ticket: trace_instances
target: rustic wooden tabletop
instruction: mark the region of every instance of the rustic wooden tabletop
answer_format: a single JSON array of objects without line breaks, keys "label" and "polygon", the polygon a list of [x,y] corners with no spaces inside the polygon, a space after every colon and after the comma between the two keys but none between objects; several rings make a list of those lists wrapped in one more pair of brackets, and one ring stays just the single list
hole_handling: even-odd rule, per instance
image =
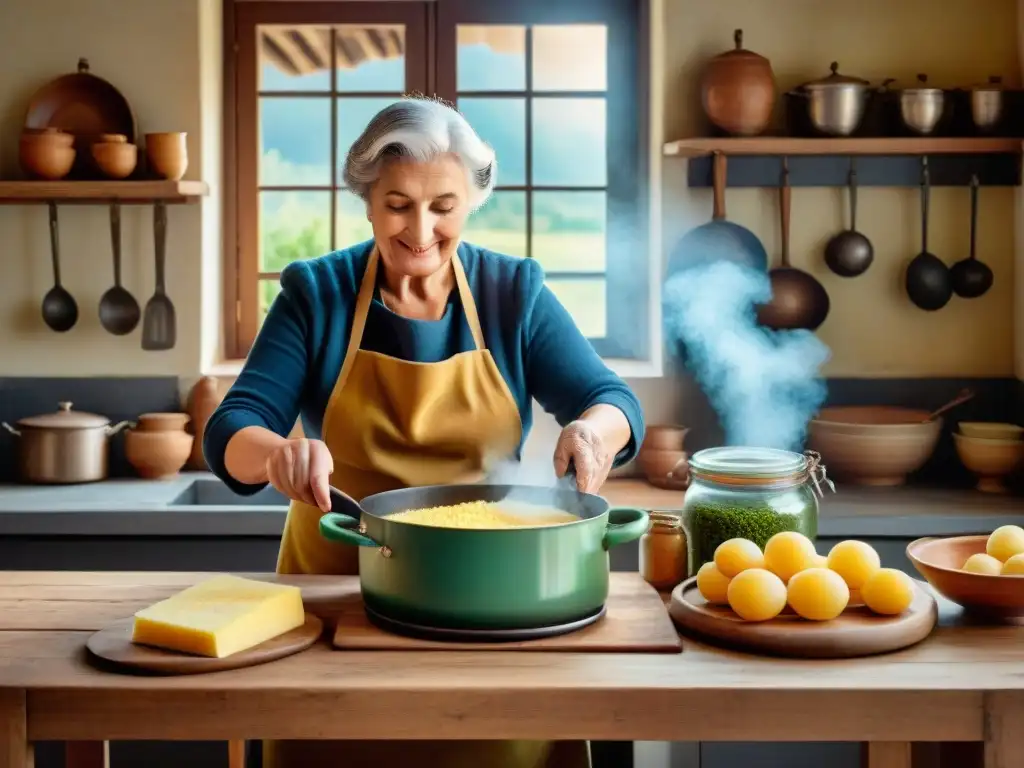
[{"label": "rustic wooden tabletop", "polygon": [[[100,671],[89,663],[83,645],[91,633],[203,578],[209,574],[144,572],[130,573],[0,572],[0,768],[30,766],[32,741],[169,740],[237,740],[251,738],[523,738],[697,741],[866,741],[870,768],[910,768],[910,742],[985,742],[985,768],[1024,766],[1024,645],[1017,627],[973,626],[946,603],[939,628],[925,643],[897,653],[866,659],[819,661],[773,659],[721,650],[687,639],[683,654],[627,654],[472,652],[362,652],[333,650],[324,642],[297,656],[257,667],[198,676],[142,677]],[[327,618],[358,587],[354,577],[282,577],[302,587],[308,609]],[[636,579],[636,574],[615,574],[614,579]]]}]

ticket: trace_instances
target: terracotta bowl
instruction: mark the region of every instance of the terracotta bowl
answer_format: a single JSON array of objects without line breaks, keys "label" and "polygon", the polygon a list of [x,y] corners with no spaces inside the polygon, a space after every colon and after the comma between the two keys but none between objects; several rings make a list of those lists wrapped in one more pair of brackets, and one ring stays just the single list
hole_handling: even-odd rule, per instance
[{"label": "terracotta bowl", "polygon": [[970,573],[959,570],[971,555],[985,552],[988,535],[974,535],[943,538],[926,537],[913,541],[907,547],[907,556],[917,570],[937,592],[966,610],[994,618],[1024,617],[1024,576],[999,576]]},{"label": "terracotta bowl", "polygon": [[682,451],[688,428],[676,425],[652,425],[647,427],[644,440],[641,449]]},{"label": "terracotta bowl", "polygon": [[49,127],[44,129],[32,129],[26,128],[21,135],[21,141],[36,141],[41,140],[47,142],[51,142],[64,147],[72,147],[75,139],[74,135],[61,130],[55,127]]},{"label": "terracotta bowl", "polygon": [[136,167],[138,158],[137,147],[133,144],[121,142],[94,143],[91,147],[92,156],[101,172],[109,178],[118,180],[126,178],[132,174]]},{"label": "terracotta bowl", "polygon": [[995,493],[1004,493],[1008,490],[1004,484],[1005,478],[1014,473],[1024,462],[1024,440],[1000,440],[972,437],[959,434],[953,434],[956,450],[964,466],[978,477],[977,490]]},{"label": "terracotta bowl", "polygon": [[687,460],[689,455],[683,450],[658,450],[646,448],[642,448],[637,457],[637,464],[649,483],[657,487],[669,489],[684,489],[688,482]]},{"label": "terracotta bowl", "polygon": [[186,140],[187,134],[183,132],[171,132],[167,133],[149,133],[145,134],[146,148],[146,156],[150,172],[159,178],[177,180],[183,178],[188,166],[188,160]]},{"label": "terracotta bowl", "polygon": [[909,474],[921,468],[933,454],[942,430],[942,419],[924,421],[930,413],[911,409],[866,407],[823,409],[817,418],[811,421],[808,428],[808,447],[820,454],[829,474],[839,480],[861,485],[880,486],[894,486],[903,484]]},{"label": "terracotta bowl", "polygon": [[959,422],[958,429],[960,434],[969,437],[1003,440],[1024,440],[1024,427],[1014,424],[994,422]]},{"label": "terracotta bowl", "polygon": [[29,176],[46,180],[58,180],[64,178],[70,172],[75,160],[76,151],[70,144],[66,144],[64,137],[69,134],[51,134],[38,133],[22,135],[19,146],[19,161],[24,172]]}]

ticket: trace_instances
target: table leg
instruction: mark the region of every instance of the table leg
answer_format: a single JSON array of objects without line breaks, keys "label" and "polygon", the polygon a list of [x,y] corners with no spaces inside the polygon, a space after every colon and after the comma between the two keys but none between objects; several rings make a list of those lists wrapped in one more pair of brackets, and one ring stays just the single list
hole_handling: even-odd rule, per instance
[{"label": "table leg", "polygon": [[27,718],[26,691],[17,689],[0,689],[0,768],[34,768],[33,748],[27,738]]},{"label": "table leg", "polygon": [[912,768],[912,742],[867,742],[863,744],[862,757],[863,768]]},{"label": "table leg", "polygon": [[105,741],[73,741],[65,743],[65,768],[110,768],[109,749],[109,743]]},{"label": "table leg", "polygon": [[1017,691],[999,691],[986,694],[985,699],[984,760],[984,768],[1020,768],[1024,763],[1024,697],[1024,693]]},{"label": "table leg", "polygon": [[228,742],[228,768],[245,768],[246,756],[245,748],[246,744],[245,740],[232,740]]}]

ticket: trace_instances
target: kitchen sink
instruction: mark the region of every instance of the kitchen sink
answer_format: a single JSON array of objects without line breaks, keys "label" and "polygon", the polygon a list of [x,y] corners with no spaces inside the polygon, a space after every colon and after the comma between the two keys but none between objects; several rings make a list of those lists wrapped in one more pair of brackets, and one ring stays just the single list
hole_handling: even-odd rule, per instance
[{"label": "kitchen sink", "polygon": [[226,484],[215,478],[202,478],[196,480],[182,493],[169,503],[173,506],[228,506],[239,507],[266,506],[281,507],[289,505],[286,497],[275,489],[269,486],[253,495],[245,496],[234,493]]}]

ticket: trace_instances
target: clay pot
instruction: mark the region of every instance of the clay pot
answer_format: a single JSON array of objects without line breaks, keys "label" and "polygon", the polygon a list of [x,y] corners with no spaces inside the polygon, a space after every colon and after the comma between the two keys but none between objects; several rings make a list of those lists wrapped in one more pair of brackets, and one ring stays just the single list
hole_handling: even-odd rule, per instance
[{"label": "clay pot", "polygon": [[139,417],[136,427],[128,431],[125,436],[125,447],[126,457],[139,476],[148,479],[162,479],[175,476],[184,466],[189,457],[194,439],[185,429],[191,417],[183,413],[147,413]]},{"label": "clay pot", "polygon": [[191,469],[208,469],[203,452],[203,440],[206,424],[223,398],[216,378],[211,376],[204,376],[194,385],[189,394],[187,408],[191,416],[191,428],[195,438],[188,465]]},{"label": "clay pot", "polygon": [[34,178],[53,181],[64,178],[70,172],[77,154],[73,146],[74,136],[55,129],[48,129],[40,132],[26,132],[21,135],[19,147],[19,162],[25,174]]},{"label": "clay pot", "polygon": [[94,161],[101,172],[109,178],[117,180],[124,179],[130,176],[136,168],[137,162],[137,146],[125,142],[114,140],[114,141],[94,143],[91,147],[91,151]]},{"label": "clay pot", "polygon": [[713,57],[706,65],[701,78],[701,93],[702,107],[712,124],[731,135],[740,136],[755,136],[764,132],[770,122],[776,99],[777,90],[773,70],[768,59],[742,47],[743,37],[742,29],[734,32],[735,48]]},{"label": "clay pot", "polygon": [[186,143],[187,134],[183,132],[170,132],[166,133],[149,133],[145,135],[147,161],[150,172],[156,177],[169,180],[180,180],[184,175],[188,166],[188,159]]},{"label": "clay pot", "polygon": [[641,449],[682,451],[688,428],[676,425],[652,425],[647,427],[644,440]]}]

